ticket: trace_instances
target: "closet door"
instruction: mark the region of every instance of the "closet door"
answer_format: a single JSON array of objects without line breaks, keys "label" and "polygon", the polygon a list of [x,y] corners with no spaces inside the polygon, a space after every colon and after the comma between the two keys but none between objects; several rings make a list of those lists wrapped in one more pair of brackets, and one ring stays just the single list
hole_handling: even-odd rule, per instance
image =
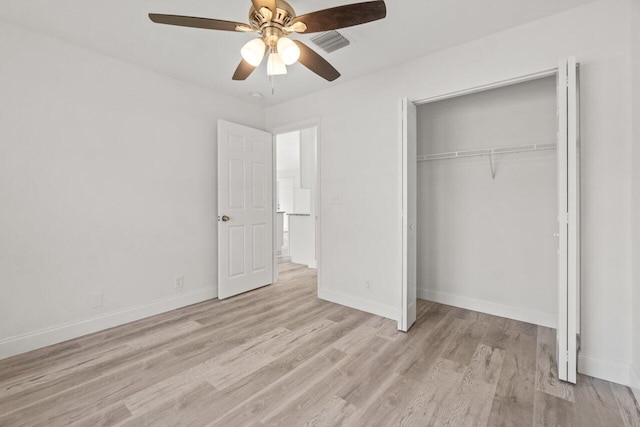
[{"label": "closet door", "polygon": [[402,251],[402,297],[401,318],[398,325],[398,329],[407,332],[416,321],[417,285],[416,281],[417,271],[417,162],[417,110],[415,105],[405,97],[400,102],[400,137],[402,149],[401,159],[402,163]]},{"label": "closet door", "polygon": [[558,222],[559,226],[558,271],[558,313],[557,346],[558,375],[561,380],[576,383],[577,369],[579,323],[580,252],[580,248],[579,151],[578,71],[576,59],[572,57],[560,62],[558,76],[558,115],[559,121],[558,144]]}]

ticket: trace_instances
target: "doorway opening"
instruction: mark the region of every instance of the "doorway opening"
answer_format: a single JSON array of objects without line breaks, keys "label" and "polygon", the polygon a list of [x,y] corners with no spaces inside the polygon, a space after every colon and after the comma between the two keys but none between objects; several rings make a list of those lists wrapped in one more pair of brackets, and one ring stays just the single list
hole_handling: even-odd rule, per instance
[{"label": "doorway opening", "polygon": [[318,264],[317,258],[318,178],[317,145],[317,126],[301,126],[294,130],[284,129],[275,133],[274,161],[275,189],[274,203],[275,207],[275,225],[274,252],[276,260],[276,272],[281,273],[297,267],[316,269]]}]

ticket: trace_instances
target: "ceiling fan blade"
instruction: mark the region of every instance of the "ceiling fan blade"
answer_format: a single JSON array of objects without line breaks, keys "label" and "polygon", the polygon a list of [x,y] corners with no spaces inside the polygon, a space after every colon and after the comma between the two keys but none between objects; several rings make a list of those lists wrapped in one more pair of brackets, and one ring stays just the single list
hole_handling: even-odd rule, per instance
[{"label": "ceiling fan blade", "polygon": [[245,32],[247,25],[242,23],[205,18],[171,15],[158,14],[150,13],[149,18],[155,23],[195,28],[226,31],[241,31]]},{"label": "ceiling fan blade", "polygon": [[276,14],[277,4],[276,0],[252,0],[253,5],[256,10],[259,11],[263,7],[265,7],[271,11],[274,15]]},{"label": "ceiling fan blade", "polygon": [[353,26],[362,24],[385,18],[386,16],[386,6],[384,0],[379,0],[353,4],[326,9],[299,16],[292,20],[291,26],[298,22],[304,23],[307,27],[306,31],[301,32],[308,33],[323,32]]},{"label": "ceiling fan blade", "polygon": [[242,59],[235,72],[232,79],[237,81],[246,80],[256,68],[247,62],[243,59]]},{"label": "ceiling fan blade", "polygon": [[310,70],[327,80],[331,82],[340,77],[340,73],[328,62],[317,53],[299,40],[294,40],[295,44],[299,47],[300,53],[299,62]]}]

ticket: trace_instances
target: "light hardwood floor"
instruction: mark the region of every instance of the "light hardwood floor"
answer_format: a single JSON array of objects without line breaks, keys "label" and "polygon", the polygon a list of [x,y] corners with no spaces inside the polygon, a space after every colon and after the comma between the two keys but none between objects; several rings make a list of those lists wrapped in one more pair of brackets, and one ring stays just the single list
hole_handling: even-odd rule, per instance
[{"label": "light hardwood floor", "polygon": [[397,332],[396,322],[316,299],[315,271],[286,263],[278,284],[224,301],[210,301],[0,361],[0,426],[25,426],[178,425],[191,426],[329,426],[342,425],[365,426],[489,425],[532,426],[640,426],[640,410],[628,388],[581,375],[576,387],[556,380],[554,330],[420,300],[417,322],[408,334]]}]

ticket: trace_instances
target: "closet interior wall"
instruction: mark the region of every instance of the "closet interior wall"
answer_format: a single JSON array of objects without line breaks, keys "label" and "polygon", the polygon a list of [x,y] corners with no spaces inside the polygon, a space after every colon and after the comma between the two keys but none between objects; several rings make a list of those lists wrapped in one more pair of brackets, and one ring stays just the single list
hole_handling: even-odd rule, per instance
[{"label": "closet interior wall", "polygon": [[[418,297],[425,299],[543,325],[555,327],[557,322],[557,216],[557,180],[556,149],[540,151],[494,155],[493,160],[493,174],[489,156],[466,157],[418,162]],[[533,144],[552,144],[556,142],[557,125],[556,108],[556,77],[552,76],[527,82],[418,106],[418,156],[459,151]]]}]

